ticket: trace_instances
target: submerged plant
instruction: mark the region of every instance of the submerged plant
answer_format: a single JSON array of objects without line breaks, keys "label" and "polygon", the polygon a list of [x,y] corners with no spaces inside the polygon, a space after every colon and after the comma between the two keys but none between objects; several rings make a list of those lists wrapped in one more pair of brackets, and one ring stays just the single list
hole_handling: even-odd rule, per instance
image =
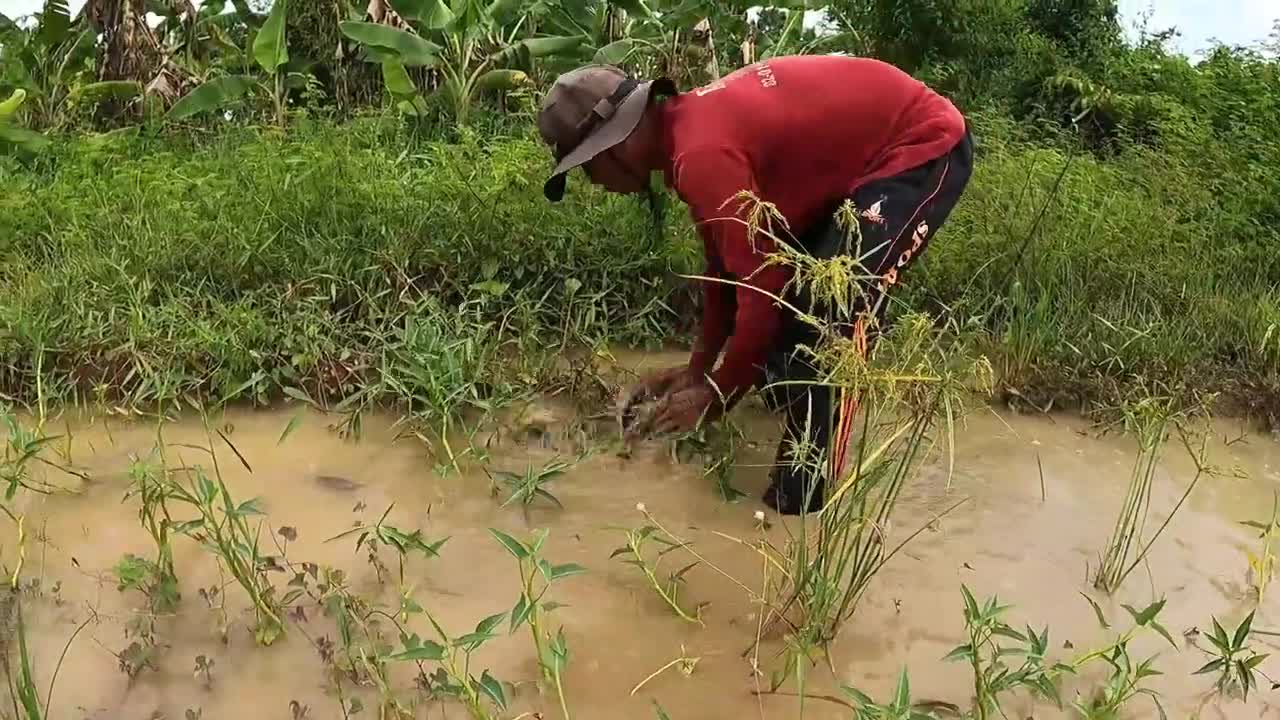
[{"label": "submerged plant", "polygon": [[934,711],[939,703],[916,703],[911,698],[910,682],[907,670],[903,668],[900,673],[893,698],[890,702],[881,704],[857,689],[842,685],[841,690],[850,701],[849,705],[854,711],[856,720],[935,720],[938,716]]},{"label": "submerged plant", "polygon": [[[506,500],[500,505],[504,508],[513,503],[518,503],[527,510],[537,499],[543,498],[563,509],[562,503],[544,487],[551,481],[561,476],[575,464],[556,459],[545,464],[540,468],[528,467],[522,474],[506,471],[496,471],[491,475],[496,475],[498,480],[507,487],[509,494]],[[497,493],[497,482],[494,483],[494,492]]]},{"label": "submerged plant", "polygon": [[490,720],[493,716],[490,706],[504,712],[509,704],[502,683],[485,670],[478,677],[471,671],[473,655],[482,645],[497,636],[494,631],[508,615],[502,613],[490,616],[480,621],[472,632],[452,638],[429,612],[424,611],[440,642],[421,638],[415,633],[401,633],[401,651],[387,657],[392,661],[434,662],[438,664],[436,672],[424,678],[424,683],[433,695],[455,698],[462,702],[473,720]]},{"label": "submerged plant", "polygon": [[[963,586],[964,616],[969,642],[956,648],[945,659],[968,662],[972,669],[974,684],[975,719],[982,720],[1005,714],[1000,704],[1000,695],[1018,689],[1027,689],[1061,706],[1061,699],[1053,679],[1053,673],[1069,667],[1063,666],[1053,668],[1045,663],[1048,646],[1048,627],[1038,634],[1029,625],[1024,634],[1005,623],[1002,618],[1010,606],[1000,605],[995,595],[980,605],[967,587]],[[1018,668],[1009,667],[1007,658],[1022,658]]]},{"label": "submerged plant", "polygon": [[[780,548],[766,537],[751,545],[777,573],[767,606],[770,626],[783,622],[787,629],[782,669],[773,675],[773,691],[789,676],[796,677],[803,703],[805,665],[820,653],[829,656],[830,644],[853,613],[876,575],[923,527],[895,544],[891,539],[892,520],[901,494],[944,431],[949,448],[960,411],[974,390],[990,393],[993,383],[990,363],[967,346],[954,323],[907,311],[887,328],[881,320],[891,315],[882,292],[873,305],[868,290],[896,283],[898,270],[886,261],[883,277],[862,264],[880,248],[863,248],[858,217],[871,217],[848,202],[836,213],[844,235],[843,247],[821,257],[793,249],[774,228],[786,228],[786,220],[774,206],[745,191],[738,194],[736,216],[724,219],[746,225],[749,238],[771,237],[776,250],[768,255],[768,264],[785,266],[794,271],[781,297],[770,296],[811,328],[811,341],[796,346],[794,362],[804,362],[816,370],[812,380],[783,380],[765,389],[784,391],[787,384],[823,390],[830,396],[826,416],[800,419],[809,428],[821,423],[830,430],[829,447],[822,453],[808,438],[794,441],[787,454],[801,476],[813,480],[795,499],[801,509],[798,532],[787,526],[788,538]],[[738,281],[701,277],[702,281],[750,287]]]},{"label": "submerged plant", "polygon": [[[1178,408],[1174,399],[1167,397],[1146,397],[1123,406],[1123,422],[1127,429],[1136,433],[1139,451],[1133,466],[1127,492],[1094,580],[1095,588],[1111,593],[1119,588],[1130,573],[1140,565],[1156,541],[1208,469],[1205,460],[1207,432],[1198,449],[1193,449],[1188,433],[1181,423],[1188,413]],[[1183,443],[1196,466],[1196,472],[1183,494],[1162,525],[1144,542],[1143,538],[1156,472],[1167,430],[1171,424],[1176,426]]]},{"label": "submerged plant", "polygon": [[1140,695],[1148,696],[1156,705],[1161,717],[1165,717],[1159,695],[1154,689],[1142,686],[1143,680],[1162,674],[1153,667],[1156,656],[1135,663],[1128,650],[1128,641],[1116,643],[1102,658],[1112,670],[1104,686],[1087,699],[1076,699],[1072,706],[1085,720],[1118,720],[1121,708]]},{"label": "submerged plant", "polygon": [[1230,636],[1216,618],[1212,618],[1213,632],[1206,635],[1213,646],[1213,659],[1197,670],[1196,674],[1218,673],[1214,689],[1225,696],[1238,693],[1247,701],[1249,691],[1257,687],[1258,666],[1270,655],[1258,653],[1247,645],[1251,633],[1255,612],[1251,611]]},{"label": "submerged plant", "polygon": [[[649,584],[666,604],[683,620],[702,625],[701,612],[704,606],[699,604],[691,613],[679,603],[679,591],[685,575],[700,563],[696,560],[660,579],[659,565],[665,556],[674,551],[687,548],[687,543],[673,539],[655,524],[648,524],[635,529],[621,528],[626,537],[626,544],[615,549],[610,555],[610,559],[621,557],[623,562],[638,567]],[[652,541],[664,546],[650,558],[646,556],[646,547]],[[647,514],[644,504],[638,504],[637,509]]]},{"label": "submerged plant", "polygon": [[246,593],[252,603],[256,617],[255,640],[262,645],[270,645],[284,634],[283,610],[275,589],[266,574],[270,570],[279,568],[260,552],[259,537],[261,526],[251,530],[248,518],[264,514],[256,498],[236,504],[222,478],[215,458],[213,479],[198,467],[191,470],[191,487],[185,487],[175,482],[169,484],[170,498],[193,507],[200,514],[197,519],[176,523],[172,531],[193,538],[211,553]]},{"label": "submerged plant", "polygon": [[397,558],[399,586],[403,588],[405,583],[405,560],[411,553],[419,553],[426,557],[438,557],[441,549],[449,539],[448,537],[435,541],[428,541],[420,528],[408,533],[385,522],[394,507],[394,503],[389,505],[377,522],[373,525],[359,525],[327,540],[331,542],[358,533],[355,545],[357,552],[363,547],[368,549],[370,563],[374,568],[380,583],[386,570],[377,553],[380,547],[390,548]]},{"label": "submerged plant", "polygon": [[1280,529],[1280,491],[1273,496],[1273,507],[1270,519],[1266,524],[1254,521],[1245,521],[1241,524],[1258,530],[1261,547],[1257,554],[1249,552],[1248,559],[1250,574],[1250,583],[1256,595],[1257,601],[1261,603],[1265,595],[1266,589],[1274,573],[1276,557],[1272,549],[1277,533]]},{"label": "submerged plant", "polygon": [[[20,560],[16,569],[0,586],[0,632],[0,670],[5,676],[10,698],[10,706],[15,720],[44,720],[49,717],[56,683],[66,656],[78,635],[95,618],[92,613],[78,625],[68,638],[54,668],[43,702],[35,681],[34,662],[27,640],[27,627],[24,615],[20,578],[26,538],[24,515],[14,515],[5,508],[5,514],[16,524]],[[8,645],[10,626],[9,612],[13,614],[13,633],[17,641],[16,657],[17,668],[13,668],[14,656]]]},{"label": "submerged plant", "polygon": [[158,614],[167,614],[175,611],[181,598],[174,564],[171,537],[175,523],[170,515],[167,502],[173,491],[163,469],[134,459],[130,468],[131,485],[124,499],[136,496],[139,500],[138,518],[156,546],[156,560],[149,560],[130,554],[125,556],[116,568],[121,590],[132,588],[140,591],[148,598],[151,611]]},{"label": "submerged plant", "polygon": [[552,565],[539,555],[548,536],[547,530],[536,532],[531,542],[524,542],[498,530],[490,528],[490,533],[518,562],[521,581],[521,594],[510,614],[510,632],[514,634],[524,623],[529,626],[543,679],[555,690],[565,719],[569,720],[570,716],[563,683],[563,672],[568,659],[568,650],[561,627],[553,637],[543,624],[545,614],[554,611],[561,604],[543,599],[553,583],[564,578],[585,573],[585,567],[575,564]]},{"label": "submerged plant", "polygon": [[[1153,630],[1177,650],[1177,643],[1157,619],[1165,606],[1165,600],[1159,600],[1140,610],[1127,605],[1122,606],[1134,622],[1132,627],[1120,635],[1110,644],[1105,647],[1085,653],[1063,666],[1066,672],[1075,673],[1090,663],[1101,661],[1108,666],[1110,673],[1104,686],[1086,698],[1077,697],[1072,704],[1073,709],[1087,720],[1116,720],[1122,708],[1141,695],[1150,698],[1163,719],[1165,715],[1159,695],[1154,689],[1142,685],[1144,680],[1161,674],[1154,666],[1156,655],[1135,663],[1129,651],[1129,644],[1144,630]],[[1103,629],[1109,629],[1110,625],[1101,609],[1092,599],[1085,595]]]},{"label": "submerged plant", "polygon": [[0,458],[0,486],[4,486],[0,499],[11,502],[20,488],[39,493],[45,494],[55,491],[54,487],[32,477],[30,467],[34,462],[56,467],[60,467],[41,456],[41,451],[48,445],[58,439],[58,436],[48,436],[39,431],[24,427],[6,407],[0,405],[0,423],[4,426],[6,433],[3,449],[3,454]]},{"label": "submerged plant", "polygon": [[745,498],[746,494],[732,485],[731,480],[737,456],[738,449],[745,439],[742,429],[732,422],[731,418],[725,417],[719,423],[702,425],[676,440],[672,447],[672,454],[678,462],[690,456],[699,455],[703,457],[703,475],[712,479],[719,495],[723,501],[733,503]]}]

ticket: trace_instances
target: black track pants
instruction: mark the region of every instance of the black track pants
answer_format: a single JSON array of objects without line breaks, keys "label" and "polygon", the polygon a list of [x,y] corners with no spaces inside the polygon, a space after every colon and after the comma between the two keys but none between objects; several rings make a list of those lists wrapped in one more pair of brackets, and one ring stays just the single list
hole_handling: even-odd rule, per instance
[{"label": "black track pants", "polygon": [[[864,330],[868,325],[875,329],[883,319],[888,294],[910,263],[926,249],[930,238],[945,221],[963,193],[971,174],[973,153],[971,136],[967,134],[950,153],[904,173],[866,184],[851,197],[860,217],[861,248],[846,248],[848,234],[838,226],[834,212],[827,221],[800,236],[799,243],[816,256],[828,258],[843,252],[856,252],[868,274],[881,278],[854,291],[856,313],[875,318],[875,323],[846,323],[840,327],[847,337],[856,337],[865,352],[870,349],[875,335]],[[767,404],[784,415],[784,434],[778,448],[772,482],[763,500],[781,514],[798,515],[804,507],[812,512],[822,508],[825,491],[821,464],[825,464],[830,477],[840,477],[855,409],[851,393],[833,409],[833,395],[838,398],[840,390],[817,385],[791,384],[819,378],[819,374],[801,351],[796,351],[797,344],[813,345],[817,340],[815,331],[784,308],[785,315],[778,342],[766,362],[764,384],[787,382],[764,393]],[[809,299],[788,299],[799,307],[810,311]],[[819,308],[814,314],[823,317],[827,312]]]}]

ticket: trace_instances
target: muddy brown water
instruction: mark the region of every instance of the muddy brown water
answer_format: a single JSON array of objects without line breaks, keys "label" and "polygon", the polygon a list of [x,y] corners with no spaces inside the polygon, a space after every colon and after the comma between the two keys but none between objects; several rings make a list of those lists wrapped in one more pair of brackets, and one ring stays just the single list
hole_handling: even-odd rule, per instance
[{"label": "muddy brown water", "polygon": [[[388,522],[449,539],[439,558],[410,562],[407,575],[416,596],[455,635],[470,631],[481,617],[510,610],[519,594],[515,563],[486,530],[490,527],[525,537],[533,528],[550,528],[545,554],[554,563],[580,563],[590,572],[560,581],[551,591],[571,654],[565,681],[569,706],[576,718],[653,718],[655,698],[674,720],[799,717],[797,699],[786,695],[756,697],[752,667],[741,655],[756,633],[757,611],[743,590],[705,566],[688,573],[685,598],[707,604],[702,628],[676,618],[632,567],[608,558],[623,536],[608,526],[643,524],[638,502],[722,569],[755,588],[760,580],[759,558],[712,532],[752,538],[777,434],[776,423],[756,407],[739,412],[753,445],[741,453],[733,482],[749,496],[736,504],[724,503],[697,464],[675,462],[662,444],[643,445],[627,460],[607,450],[588,458],[548,485],[565,507],[500,508],[485,474],[473,463],[443,476],[419,439],[399,439],[391,416],[366,416],[360,440],[338,437],[331,417],[308,411],[289,438],[279,441],[296,410],[230,411],[220,421],[253,472],[246,470],[225,443],[215,442],[222,471],[236,499],[261,498],[269,530],[297,528],[288,557],[344,568],[361,594],[395,606],[395,590],[383,585],[351,540],[325,542],[357,521],[371,522],[394,503]],[[1110,600],[1093,592],[1086,575],[1111,529],[1135,452],[1131,438],[1097,435],[1075,418],[1018,416],[984,409],[969,417],[958,433],[950,488],[943,458],[934,454],[904,493],[892,532],[899,539],[962,497],[969,502],[921,535],[883,570],[834,649],[835,675],[820,665],[810,673],[810,693],[832,695],[841,683],[887,699],[901,667],[909,667],[914,696],[968,705],[972,683],[967,667],[940,659],[963,640],[961,584],[1012,605],[1008,620],[1017,627],[1049,625],[1054,657],[1064,659],[1107,640],[1081,591],[1095,596],[1119,629],[1123,603],[1140,606],[1166,596],[1163,618],[1180,650],[1155,637],[1135,642],[1136,657],[1160,651],[1160,676],[1151,680],[1171,718],[1280,718],[1280,695],[1266,683],[1246,702],[1211,698],[1212,678],[1191,674],[1208,659],[1183,635],[1219,617],[1232,628],[1255,603],[1248,591],[1246,553],[1257,541],[1238,521],[1267,518],[1280,478],[1280,442],[1240,431],[1239,423],[1220,421],[1210,460],[1228,473],[1202,482],[1141,570]],[[291,701],[310,707],[310,718],[343,717],[315,649],[296,627],[270,648],[255,646],[238,587],[226,587],[232,623],[224,644],[215,615],[196,591],[220,583],[215,563],[189,538],[174,543],[183,598],[177,615],[159,619],[157,668],[129,681],[114,655],[130,644],[123,627],[144,606],[141,595],[118,592],[110,571],[124,554],[154,555],[132,501],[122,502],[131,455],[145,456],[155,444],[155,427],[146,421],[100,417],[65,419],[70,441],[58,445],[88,481],[52,474],[72,492],[22,501],[30,533],[23,576],[40,579],[40,591],[24,599],[41,693],[71,633],[91,617],[68,651],[54,691],[51,718],[183,718],[189,708],[204,718],[289,718]],[[511,718],[524,711],[560,716],[554,695],[541,696],[527,628],[510,637],[503,633],[478,653],[477,662],[514,686]],[[571,453],[568,406],[547,400],[533,410],[549,432],[537,441],[513,432],[491,445],[490,467],[518,471]],[[1172,446],[1160,470],[1149,529],[1164,517],[1191,476],[1191,464]],[[1017,694],[1005,705],[1010,717],[1058,718],[1073,715]],[[207,444],[201,423],[190,418],[165,426],[168,443]],[[1260,603],[1255,628],[1280,629],[1280,588]],[[631,694],[637,683],[681,655],[700,658],[689,676],[671,667]],[[431,702],[420,705],[417,717],[466,717],[461,706]],[[1063,687],[1068,699],[1105,681],[1097,668]],[[312,637],[336,637],[331,622],[313,611],[302,628]],[[850,710],[810,699],[805,717],[852,717]],[[1156,718],[1153,705],[1138,697],[1121,716]],[[760,660],[767,674],[777,663],[778,641],[766,642]],[[193,671],[200,654],[214,660],[211,686]],[[3,561],[14,567],[13,526],[4,523]],[[393,678],[408,698],[414,680],[407,666]],[[362,717],[377,717],[376,696],[365,692]],[[1280,649],[1271,636],[1257,636],[1253,644],[1265,653]],[[178,447],[172,460],[198,463],[199,452]],[[1261,667],[1280,680],[1280,658]]]}]

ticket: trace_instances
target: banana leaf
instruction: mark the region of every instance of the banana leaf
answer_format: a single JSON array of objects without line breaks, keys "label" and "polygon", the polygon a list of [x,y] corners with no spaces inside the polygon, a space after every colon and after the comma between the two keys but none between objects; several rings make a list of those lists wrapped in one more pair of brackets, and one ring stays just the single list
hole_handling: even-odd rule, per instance
[{"label": "banana leaf", "polygon": [[287,0],[274,0],[269,16],[257,33],[253,43],[253,54],[255,59],[262,68],[269,73],[274,73],[289,61],[286,33]]},{"label": "banana leaf", "polygon": [[433,66],[438,63],[440,46],[414,34],[399,29],[376,23],[357,21],[345,21],[340,24],[340,29],[346,37],[367,46],[395,53],[405,66]]},{"label": "banana leaf", "polygon": [[216,78],[202,84],[177,101],[169,111],[168,118],[172,120],[181,120],[201,113],[220,109],[250,93],[257,84],[252,77],[239,75],[229,75]]}]

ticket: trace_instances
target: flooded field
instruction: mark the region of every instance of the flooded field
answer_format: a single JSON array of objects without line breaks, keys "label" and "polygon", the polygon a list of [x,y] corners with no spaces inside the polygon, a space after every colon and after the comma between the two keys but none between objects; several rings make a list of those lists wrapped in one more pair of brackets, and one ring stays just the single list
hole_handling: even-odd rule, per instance
[{"label": "flooded field", "polygon": [[[562,604],[541,620],[553,634],[561,624],[569,658],[562,678],[563,704],[577,718],[655,718],[655,700],[673,720],[801,716],[794,681],[761,696],[780,660],[781,637],[766,633],[752,668],[761,610],[746,589],[762,587],[761,556],[725,536],[752,540],[766,532],[780,544],[796,521],[769,515],[766,529],[755,519],[778,434],[775,421],[755,406],[738,411],[750,445],[737,456],[733,482],[747,497],[726,504],[699,463],[676,461],[662,442],[641,446],[625,459],[611,446],[607,423],[595,435],[579,433],[569,406],[548,399],[520,414],[490,444],[484,466],[471,457],[444,475],[418,438],[400,438],[392,417],[367,416],[359,440],[339,436],[335,417],[297,410],[227,411],[209,436],[196,417],[164,426],[169,465],[211,465],[203,447],[213,446],[227,489],[237,503],[259,497],[262,554],[277,557],[277,597],[286,595],[299,572],[314,586],[323,566],[344,570],[349,592],[388,611],[380,623],[391,653],[404,650],[393,622],[402,606],[398,559],[384,547],[375,565],[347,530],[380,522],[443,544],[437,557],[412,556],[404,565],[404,591],[453,637],[471,632],[484,617],[512,611],[522,590],[518,564],[489,529],[527,540],[539,528],[550,530],[541,553],[552,565],[578,564],[586,571],[557,579],[543,600]],[[1141,567],[1112,598],[1095,591],[1090,580],[1120,507],[1136,452],[1132,437],[1095,435],[1084,421],[1065,417],[1027,417],[982,410],[957,429],[953,474],[938,451],[906,486],[890,531],[895,544],[922,525],[931,525],[883,568],[832,650],[834,673],[821,661],[807,673],[805,718],[850,718],[852,710],[830,701],[845,684],[887,701],[903,667],[909,668],[913,698],[971,706],[971,668],[942,658],[966,641],[962,583],[980,600],[998,594],[1013,628],[1049,629],[1049,658],[1064,661],[1107,643],[1132,624],[1122,604],[1139,609],[1165,597],[1161,620],[1178,647],[1149,632],[1129,646],[1135,662],[1159,652],[1154,666],[1164,674],[1145,679],[1171,718],[1280,718],[1280,696],[1264,678],[1246,702],[1213,695],[1214,674],[1192,675],[1211,658],[1205,636],[1216,617],[1230,632],[1257,602],[1250,592],[1248,554],[1261,548],[1256,532],[1241,521],[1267,521],[1280,480],[1280,443],[1221,420],[1208,458],[1224,472],[1201,482]],[[294,599],[282,636],[266,648],[255,643],[253,614],[245,592],[188,536],[171,538],[180,599],[173,613],[155,618],[150,641],[139,642],[139,617],[149,614],[144,594],[119,590],[115,568],[128,553],[153,560],[156,547],[138,520],[138,498],[125,499],[133,458],[146,459],[156,445],[156,426],[150,421],[99,417],[56,421],[48,431],[67,434],[51,446],[82,478],[51,471],[43,476],[70,492],[25,497],[24,611],[37,685],[43,695],[70,637],[50,706],[49,718],[378,718],[381,695],[372,681],[359,689],[344,681],[340,698],[326,664],[343,644],[335,622],[303,594]],[[509,635],[506,617],[471,657],[470,673],[497,678],[510,705],[502,717],[559,717],[562,703],[554,689],[538,691],[539,668],[527,626]],[[637,568],[609,555],[627,540],[622,530],[647,524],[638,504],[705,560],[686,573],[679,601],[690,613],[701,604],[701,625],[676,616]],[[1068,704],[1108,682],[1105,663],[1063,682],[1064,711],[1019,691],[1005,699],[1010,718],[1078,717]],[[457,700],[432,700],[417,690],[418,663],[391,661],[385,687],[418,717],[466,717]],[[1184,451],[1171,445],[1156,476],[1148,534],[1163,520],[1195,472]],[[541,487],[555,497],[502,506],[509,493],[496,471],[524,475],[558,459],[570,466]],[[1280,600],[1270,593],[1258,606],[1255,631],[1280,631]],[[1158,718],[1150,697],[1136,696],[1118,717]],[[422,639],[437,638],[424,613],[409,612],[407,623]],[[1280,638],[1256,632],[1248,642],[1261,653],[1275,652]],[[6,520],[2,564],[12,572],[18,557]],[[662,566],[676,570],[695,559],[679,549]],[[1257,669],[1280,680],[1280,659],[1266,659]],[[1095,600],[1112,627],[1104,631],[1084,593]],[[599,451],[575,461],[582,439]],[[968,502],[935,523],[936,515],[966,497]],[[194,517],[184,506],[176,520]]]}]

